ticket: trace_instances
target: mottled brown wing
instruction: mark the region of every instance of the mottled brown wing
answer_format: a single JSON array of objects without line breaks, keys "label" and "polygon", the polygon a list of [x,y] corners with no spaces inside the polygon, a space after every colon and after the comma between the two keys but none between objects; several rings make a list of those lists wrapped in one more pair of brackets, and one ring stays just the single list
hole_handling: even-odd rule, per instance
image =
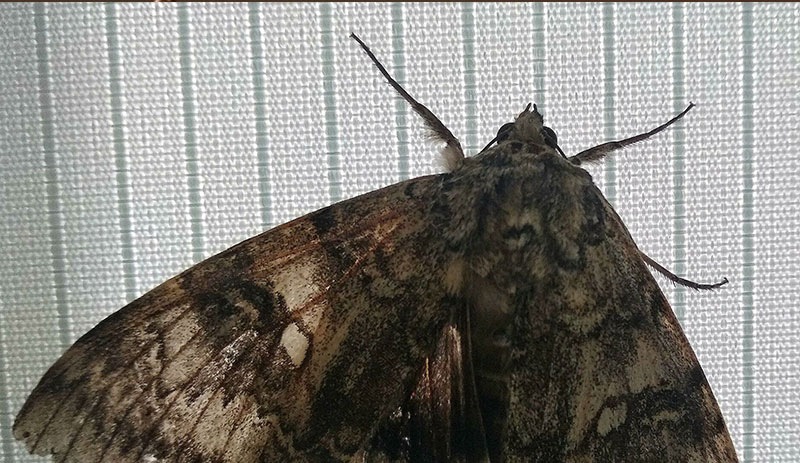
[{"label": "mottled brown wing", "polygon": [[668,303],[639,254],[638,249],[620,219],[584,170],[570,166],[552,152],[531,159],[540,168],[531,170],[524,180],[528,186],[521,189],[522,203],[529,206],[514,222],[517,229],[528,229],[528,240],[521,248],[518,263],[530,285],[515,318],[512,337],[511,396],[506,453],[507,461],[556,462],[736,462],[736,454],[719,408],[700,365]]},{"label": "mottled brown wing", "polygon": [[382,420],[405,400],[425,358],[433,352],[455,305],[443,286],[449,255],[441,239],[433,239],[438,225],[431,215],[441,178],[434,176],[415,179],[333,205],[252,238],[197,265],[129,304],[84,335],[48,370],[21,410],[12,431],[35,454],[53,454],[59,462],[190,461],[194,462],[325,461],[349,459],[366,443]]}]

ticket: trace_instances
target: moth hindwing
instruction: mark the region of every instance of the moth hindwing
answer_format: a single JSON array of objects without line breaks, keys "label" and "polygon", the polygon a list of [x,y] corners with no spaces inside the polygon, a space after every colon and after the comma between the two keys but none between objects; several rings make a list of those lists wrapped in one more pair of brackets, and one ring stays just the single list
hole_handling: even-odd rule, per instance
[{"label": "moth hindwing", "polygon": [[340,461],[735,462],[736,455],[717,404],[691,347],[633,240],[588,173],[558,152],[554,132],[544,127],[540,113],[527,107],[480,155],[464,158],[460,144],[431,112],[404,93],[446,145],[451,172],[405,181],[328,207],[251,238],[187,270],[116,312],[79,339],[45,374],[17,416],[13,432],[35,454],[52,454],[62,462],[195,462]]}]

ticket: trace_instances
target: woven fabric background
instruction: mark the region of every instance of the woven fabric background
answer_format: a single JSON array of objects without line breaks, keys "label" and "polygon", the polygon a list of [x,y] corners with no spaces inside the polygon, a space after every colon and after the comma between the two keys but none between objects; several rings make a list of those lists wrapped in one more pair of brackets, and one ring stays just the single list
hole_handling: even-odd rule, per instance
[{"label": "woven fabric background", "polygon": [[1,4],[0,9],[0,300],[0,448],[5,463],[38,461],[10,436],[14,416],[41,375],[69,344],[110,313],[181,270],[260,231],[320,207],[403,179],[437,171],[437,152],[425,140],[421,122],[393,93],[348,34],[358,32],[406,88],[440,117],[474,154],[530,101],[536,102],[567,153],[653,129],[692,102],[698,105],[681,123],[650,141],[628,149],[591,170],[644,252],[679,274],[704,283],[728,277],[732,283],[715,292],[698,292],[663,284],[716,393],[743,462],[796,462],[800,460],[800,96],[800,6],[793,4],[460,4]]}]

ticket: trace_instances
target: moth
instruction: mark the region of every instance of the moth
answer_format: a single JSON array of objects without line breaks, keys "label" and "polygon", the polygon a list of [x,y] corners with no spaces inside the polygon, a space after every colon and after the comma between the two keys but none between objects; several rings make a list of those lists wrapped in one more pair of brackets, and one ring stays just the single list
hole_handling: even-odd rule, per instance
[{"label": "moth", "polygon": [[674,276],[640,251],[620,219],[580,164],[598,160],[615,150],[655,135],[682,117],[690,108],[649,133],[598,146],[566,158],[536,107],[529,105],[478,154],[467,158],[459,142],[432,112],[412,98],[389,74],[360,38],[353,36],[388,81],[423,119],[443,148],[449,172],[408,180],[329,206],[247,240],[177,275],[102,321],[67,350],[44,375],[17,416],[12,432],[34,454],[52,454],[58,462],[233,462],[326,461],[736,462],[737,458],[721,412],[690,345],[647,266],[682,284],[699,289],[713,289],[728,281],[703,286]]}]

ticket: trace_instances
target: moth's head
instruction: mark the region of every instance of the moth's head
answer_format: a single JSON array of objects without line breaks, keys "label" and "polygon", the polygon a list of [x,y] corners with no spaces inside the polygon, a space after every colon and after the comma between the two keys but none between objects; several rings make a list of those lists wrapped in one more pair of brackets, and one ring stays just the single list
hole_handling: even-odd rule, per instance
[{"label": "moth's head", "polygon": [[535,144],[546,145],[560,153],[561,151],[557,144],[557,134],[550,128],[543,125],[543,117],[538,111],[536,105],[529,104],[517,117],[514,122],[504,124],[498,131],[495,141],[499,144],[508,141],[518,141]]}]

